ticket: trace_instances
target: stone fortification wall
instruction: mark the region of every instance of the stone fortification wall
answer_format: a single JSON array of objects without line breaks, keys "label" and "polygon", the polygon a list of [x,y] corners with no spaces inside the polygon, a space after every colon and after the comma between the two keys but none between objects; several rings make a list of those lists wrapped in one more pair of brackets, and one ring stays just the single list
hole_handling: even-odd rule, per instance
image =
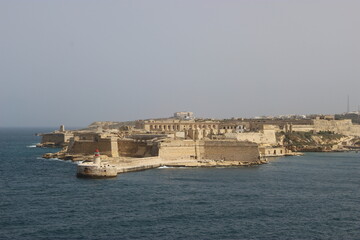
[{"label": "stone fortification wall", "polygon": [[42,137],[41,143],[44,143],[51,142],[56,144],[60,144],[65,142],[65,135],[62,133],[54,134],[56,133],[51,133],[49,134],[43,134]]},{"label": "stone fortification wall", "polygon": [[352,130],[353,135],[358,136],[360,136],[360,125],[353,125]]},{"label": "stone fortification wall", "polygon": [[118,150],[119,156],[134,157],[144,157],[157,156],[158,154],[158,147],[156,143],[153,143],[149,144],[145,141],[138,141],[122,139],[118,139]]},{"label": "stone fortification wall", "polygon": [[225,137],[229,139],[235,139],[239,141],[248,141],[253,142],[259,144],[277,144],[275,132],[275,130],[263,130],[265,131],[258,132],[254,132],[234,133],[225,133]]},{"label": "stone fortification wall", "polygon": [[325,131],[330,131],[336,133],[345,135],[360,136],[360,126],[358,125],[353,125],[351,119],[339,120],[331,120],[315,119],[314,121],[313,119],[314,128],[316,132]]},{"label": "stone fortification wall", "polygon": [[101,154],[106,155],[110,157],[117,157],[118,155],[118,146],[116,140],[115,140],[111,138],[106,138],[104,139],[97,139],[97,141],[87,140],[82,140],[72,141],[69,145],[67,152],[71,154],[79,154],[92,155],[97,148],[99,150]]},{"label": "stone fortification wall", "polygon": [[292,125],[291,128],[292,131],[295,132],[310,132],[315,130],[314,126],[312,125]]},{"label": "stone fortification wall", "polygon": [[271,125],[278,126],[280,130],[281,129],[284,129],[285,125],[289,124],[298,125],[310,125],[312,124],[312,120],[310,119],[250,119],[246,121],[249,121],[250,127],[249,129],[252,131],[258,131],[264,129],[263,125]]},{"label": "stone fortification wall", "polygon": [[130,156],[135,155],[135,154],[138,150],[139,146],[139,143],[134,142],[136,141],[128,140],[120,140],[119,138],[118,143],[118,147],[120,157],[121,156]]},{"label": "stone fortification wall", "polygon": [[173,140],[175,141],[163,142],[161,143],[159,147],[159,156],[164,159],[186,159],[195,158],[197,154],[196,151],[195,141],[191,140]]},{"label": "stone fortification wall", "polygon": [[203,159],[219,160],[230,161],[251,162],[258,162],[260,157],[259,151],[258,144],[254,143],[226,140],[218,141],[205,141],[204,146],[204,152]]},{"label": "stone fortification wall", "polygon": [[53,143],[56,145],[61,145],[69,141],[69,140],[73,135],[74,134],[67,133],[63,133],[57,132],[59,133],[50,133],[42,134],[41,137],[42,135],[41,143]]},{"label": "stone fortification wall", "polygon": [[170,160],[171,159],[197,159],[220,160],[229,161],[252,162],[259,162],[259,151],[257,143],[243,142],[232,140],[209,140],[201,141],[183,140],[185,141],[177,140],[169,142],[162,142],[159,149],[159,156],[164,159]]}]

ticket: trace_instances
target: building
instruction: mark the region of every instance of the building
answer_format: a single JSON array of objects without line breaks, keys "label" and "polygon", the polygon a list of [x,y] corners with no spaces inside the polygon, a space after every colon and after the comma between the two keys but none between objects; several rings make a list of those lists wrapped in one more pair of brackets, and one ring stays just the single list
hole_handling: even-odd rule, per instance
[{"label": "building", "polygon": [[174,114],[174,118],[182,120],[190,120],[194,119],[194,117],[193,112],[175,112]]}]

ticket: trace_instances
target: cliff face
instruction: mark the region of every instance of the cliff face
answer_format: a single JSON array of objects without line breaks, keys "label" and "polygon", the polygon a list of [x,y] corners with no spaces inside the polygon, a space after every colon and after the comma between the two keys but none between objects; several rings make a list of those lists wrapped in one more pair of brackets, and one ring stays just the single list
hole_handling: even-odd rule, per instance
[{"label": "cliff face", "polygon": [[309,133],[311,132],[300,132],[284,133],[282,132],[277,134],[277,140],[279,145],[282,145],[293,151],[302,152],[319,152],[336,151],[340,151],[347,150],[347,146],[359,146],[360,142],[360,138],[359,137],[340,135],[342,134],[336,134],[329,132]]}]

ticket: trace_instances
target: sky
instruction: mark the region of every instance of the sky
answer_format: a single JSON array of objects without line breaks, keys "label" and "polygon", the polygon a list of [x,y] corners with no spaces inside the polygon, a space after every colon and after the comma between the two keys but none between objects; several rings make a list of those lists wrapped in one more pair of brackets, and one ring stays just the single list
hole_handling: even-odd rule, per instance
[{"label": "sky", "polygon": [[290,114],[341,113],[347,111],[347,96],[350,95],[350,110],[356,111],[360,102],[360,1],[356,0],[147,0],[22,0],[0,0],[0,127],[72,126],[86,126],[95,121],[121,121],[171,116],[176,111],[192,111],[198,117],[224,118]]}]

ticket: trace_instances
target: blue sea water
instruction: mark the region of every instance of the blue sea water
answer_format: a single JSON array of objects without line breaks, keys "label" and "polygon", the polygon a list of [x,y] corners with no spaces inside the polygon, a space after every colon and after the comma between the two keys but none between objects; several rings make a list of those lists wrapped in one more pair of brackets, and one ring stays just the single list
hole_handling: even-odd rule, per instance
[{"label": "blue sea water", "polygon": [[33,134],[37,132],[45,132],[53,129],[0,129],[0,239],[360,239],[360,154],[355,152],[345,153],[310,153],[300,157],[287,157],[274,160],[269,164],[252,167],[228,168],[165,168],[122,174],[113,179],[80,179],[75,177],[76,165],[70,162],[55,160],[47,160],[40,158],[43,153],[56,151],[56,149],[39,149],[32,146],[41,140]]}]

